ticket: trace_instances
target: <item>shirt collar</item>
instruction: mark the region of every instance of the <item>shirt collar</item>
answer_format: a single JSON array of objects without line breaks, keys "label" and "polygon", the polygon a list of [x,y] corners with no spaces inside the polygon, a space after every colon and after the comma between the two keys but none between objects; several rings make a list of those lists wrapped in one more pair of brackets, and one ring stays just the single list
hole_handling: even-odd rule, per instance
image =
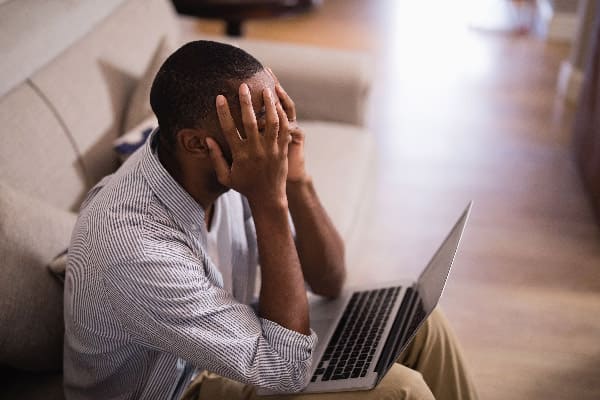
[{"label": "shirt collar", "polygon": [[[150,135],[144,145],[142,159],[142,172],[151,189],[157,197],[168,209],[182,229],[196,233],[206,232],[201,228],[205,226],[205,214],[203,209],[192,197],[170,174],[164,167],[160,161],[157,154],[158,134],[159,128],[156,128]],[[205,242],[205,235],[201,234],[202,241]]]}]

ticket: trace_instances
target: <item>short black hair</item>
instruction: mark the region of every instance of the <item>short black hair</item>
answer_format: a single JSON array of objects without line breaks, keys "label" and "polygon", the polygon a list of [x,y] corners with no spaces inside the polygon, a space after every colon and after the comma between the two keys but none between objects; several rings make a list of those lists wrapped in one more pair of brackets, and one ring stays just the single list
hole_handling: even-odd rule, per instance
[{"label": "short black hair", "polygon": [[153,82],[150,95],[150,104],[158,119],[161,136],[166,139],[168,144],[173,144],[176,134],[180,129],[197,127],[211,114],[216,112],[215,99],[219,94],[236,96],[237,88],[242,81],[251,77],[264,69],[263,65],[253,56],[241,49],[227,44],[211,41],[193,41],[184,45],[167,58],[159,70]]}]

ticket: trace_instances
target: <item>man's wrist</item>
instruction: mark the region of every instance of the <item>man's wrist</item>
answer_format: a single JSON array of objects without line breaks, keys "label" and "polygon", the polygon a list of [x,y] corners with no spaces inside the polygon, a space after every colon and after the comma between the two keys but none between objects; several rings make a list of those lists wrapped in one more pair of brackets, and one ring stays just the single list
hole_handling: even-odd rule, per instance
[{"label": "man's wrist", "polygon": [[260,197],[247,197],[249,206],[252,211],[253,215],[263,212],[263,211],[269,213],[276,212],[280,210],[287,212],[288,206],[288,201],[286,195],[280,195],[282,196]]},{"label": "man's wrist", "polygon": [[312,178],[308,174],[304,174],[301,178],[288,179],[286,182],[286,194],[289,196],[305,190],[311,190],[312,186]]},{"label": "man's wrist", "polygon": [[305,179],[287,182],[286,187],[286,192],[289,204],[290,210],[292,213],[299,208],[310,207],[314,206],[316,202],[318,202],[312,179],[310,176],[306,175]]}]

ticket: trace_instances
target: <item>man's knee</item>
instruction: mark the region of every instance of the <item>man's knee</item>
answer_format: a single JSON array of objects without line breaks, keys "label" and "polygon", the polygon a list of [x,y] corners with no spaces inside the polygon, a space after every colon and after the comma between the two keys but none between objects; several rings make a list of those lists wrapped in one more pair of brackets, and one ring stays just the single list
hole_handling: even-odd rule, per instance
[{"label": "man's knee", "polygon": [[449,324],[443,313],[438,306],[436,307],[429,316],[417,333],[417,340],[421,342],[422,345],[428,345],[444,343],[453,335]]},{"label": "man's knee", "polygon": [[421,373],[406,367],[399,364],[395,364],[386,375],[376,388],[372,390],[370,395],[366,398],[373,399],[393,399],[416,400],[430,400],[435,398],[424,380]]},{"label": "man's knee", "polygon": [[444,315],[440,309],[436,307],[429,316],[423,325],[421,329],[427,338],[428,341],[435,341],[435,342],[443,340],[449,333],[448,329],[449,325]]},{"label": "man's knee", "polygon": [[424,325],[425,331],[423,333],[422,346],[438,352],[444,353],[448,352],[453,353],[457,350],[458,341],[449,323],[444,314],[439,307],[436,307],[431,314]]}]

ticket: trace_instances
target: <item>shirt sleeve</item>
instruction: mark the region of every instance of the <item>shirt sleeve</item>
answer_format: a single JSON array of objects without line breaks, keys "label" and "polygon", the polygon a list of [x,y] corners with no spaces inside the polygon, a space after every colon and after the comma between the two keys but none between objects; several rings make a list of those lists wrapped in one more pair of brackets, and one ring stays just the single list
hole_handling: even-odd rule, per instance
[{"label": "shirt sleeve", "polygon": [[269,320],[258,317],[250,307],[235,300],[229,293],[214,285],[207,277],[204,264],[180,243],[162,243],[163,251],[146,251],[142,261],[127,261],[104,268],[106,291],[116,316],[133,341],[158,350],[174,354],[192,363],[198,367],[241,382],[281,392],[292,392],[301,390],[308,382],[313,351],[316,344],[316,334],[306,335],[287,329]]}]

